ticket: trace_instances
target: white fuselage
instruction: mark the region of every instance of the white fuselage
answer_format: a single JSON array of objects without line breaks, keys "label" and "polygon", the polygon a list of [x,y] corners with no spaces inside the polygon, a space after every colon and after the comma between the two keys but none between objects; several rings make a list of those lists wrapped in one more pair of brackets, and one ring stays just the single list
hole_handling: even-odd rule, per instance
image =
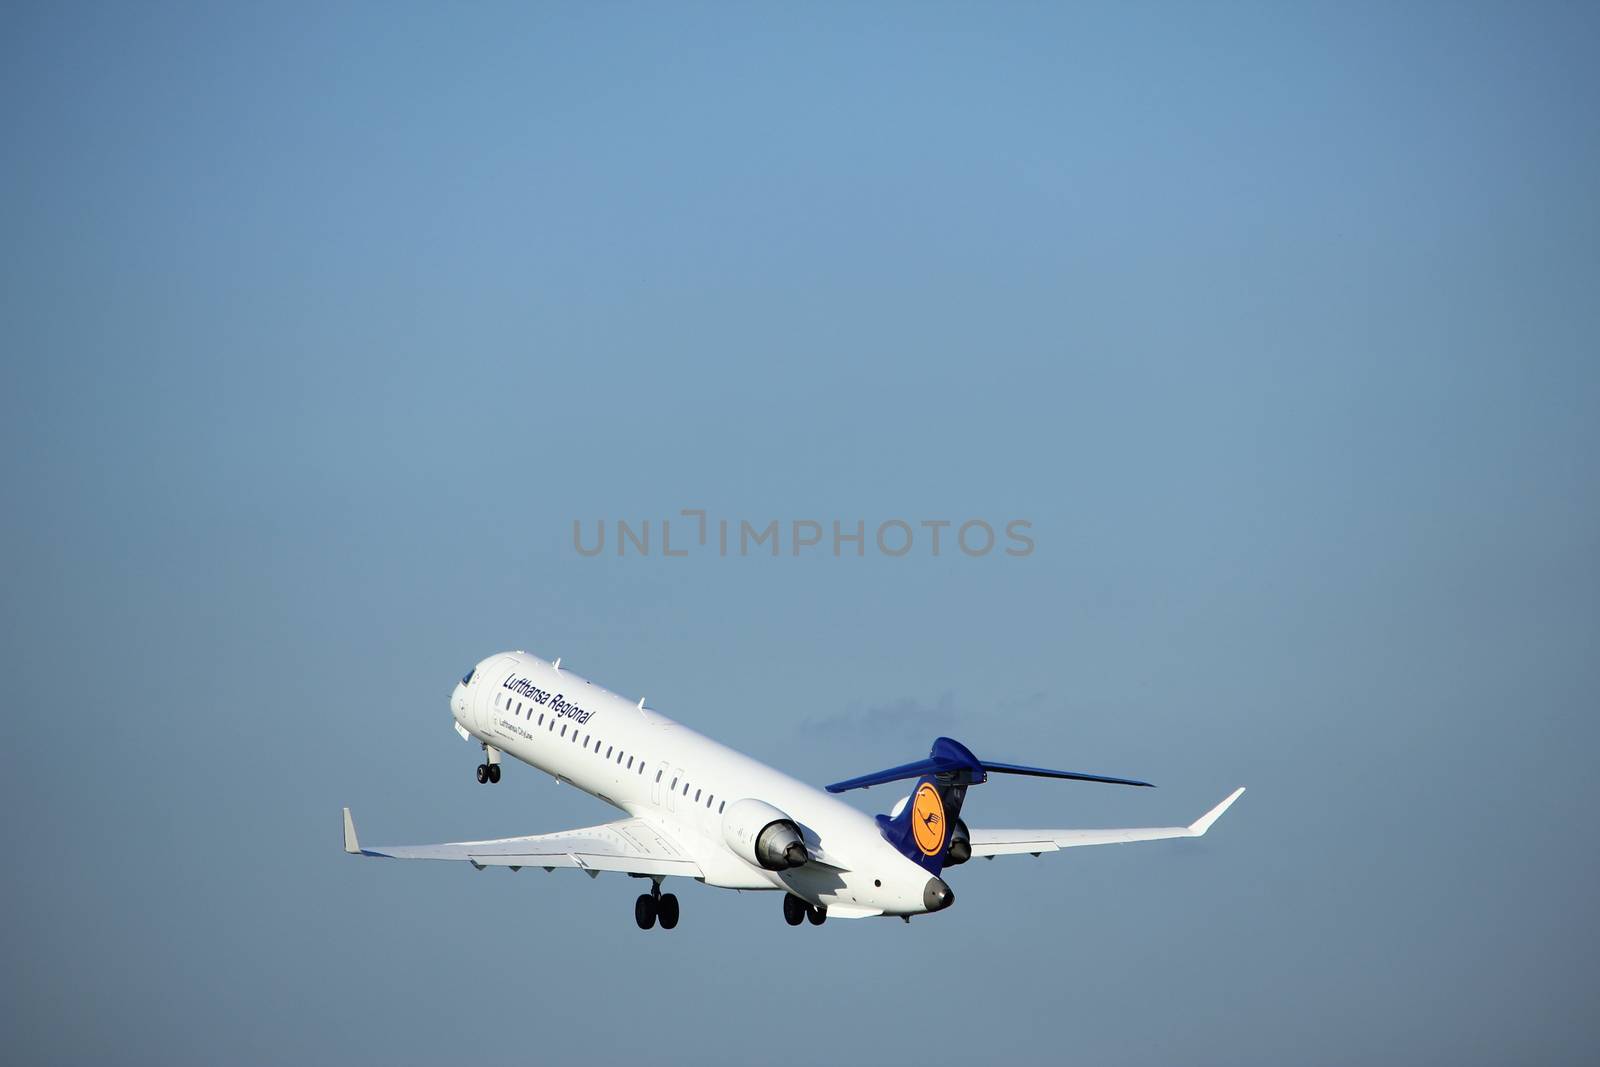
[{"label": "white fuselage", "polygon": [[[708,885],[730,888],[786,890],[833,913],[905,915],[926,912],[924,893],[930,874],[884,840],[873,818],[823,792],[550,663],[524,652],[493,655],[476,666],[469,683],[456,685],[450,708],[460,726],[481,742],[575,786],[637,818],[650,822],[693,853]],[[809,849],[826,862],[780,871],[765,870],[730,847],[724,836],[723,812],[747,797],[775,806],[798,825]]]}]

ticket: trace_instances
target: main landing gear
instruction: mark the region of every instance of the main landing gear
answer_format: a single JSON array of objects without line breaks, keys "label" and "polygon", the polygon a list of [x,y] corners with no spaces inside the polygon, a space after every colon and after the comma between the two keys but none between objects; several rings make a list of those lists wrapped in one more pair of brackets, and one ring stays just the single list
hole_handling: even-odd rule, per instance
[{"label": "main landing gear", "polygon": [[783,900],[783,910],[785,921],[791,926],[797,926],[808,920],[813,926],[821,926],[826,920],[826,908],[812,905],[793,894],[786,894]]},{"label": "main landing gear", "polygon": [[640,929],[649,929],[659,922],[663,929],[670,930],[677,926],[680,914],[679,901],[673,893],[661,894],[659,882],[652,884],[651,892],[638,896],[635,906],[635,920]]}]

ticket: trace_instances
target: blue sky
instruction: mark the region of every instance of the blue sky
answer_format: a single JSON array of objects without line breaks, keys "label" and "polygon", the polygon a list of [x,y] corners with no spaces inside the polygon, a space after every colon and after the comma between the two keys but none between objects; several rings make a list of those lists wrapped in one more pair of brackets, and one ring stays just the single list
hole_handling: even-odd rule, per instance
[{"label": "blue sky", "polygon": [[[1600,689],[1597,283],[1600,273],[1594,10],[1582,5],[1080,5],[773,7],[7,5],[1,42],[0,473],[4,586],[5,1033],[27,1062],[562,1061],[918,1063],[931,1054],[1033,1063],[1584,1062],[1595,1044],[1595,708]],[[682,888],[683,924],[669,936],[632,927],[633,881],[353,861],[339,852],[338,807],[355,807],[364,839],[402,843],[536,832],[603,821],[610,809],[523,767],[481,790],[444,706],[452,680],[491,650],[527,647],[817,783],[918,757],[944,732],[989,757],[1150,778],[1159,790],[1002,780],[975,792],[964,814],[986,825],[1135,825],[1190,820],[1239,783],[1252,790],[1208,838],[957,868],[955,908],[929,920],[787,928],[774,896]],[[1029,520],[1031,556],[583,558],[571,546],[572,521],[670,518],[686,507],[747,521]]]}]

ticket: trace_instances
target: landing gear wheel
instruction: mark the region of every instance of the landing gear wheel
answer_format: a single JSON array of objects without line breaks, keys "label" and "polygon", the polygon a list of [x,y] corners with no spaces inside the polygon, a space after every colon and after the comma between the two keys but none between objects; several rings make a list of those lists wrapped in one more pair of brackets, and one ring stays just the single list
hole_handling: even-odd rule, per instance
[{"label": "landing gear wheel", "polygon": [[488,764],[480,764],[477,768],[477,780],[479,784],[486,784],[489,780],[490,773]]},{"label": "landing gear wheel", "polygon": [[783,912],[785,920],[789,926],[798,926],[804,921],[808,906],[805,902],[792,894],[786,894],[783,901]]},{"label": "landing gear wheel", "polygon": [[489,764],[487,771],[488,779],[489,783],[494,784],[499,782],[501,778],[501,767],[497,764]]},{"label": "landing gear wheel", "polygon": [[678,923],[680,912],[678,899],[675,895],[670,893],[661,895],[656,906],[661,928],[668,930],[675,928]]},{"label": "landing gear wheel", "polygon": [[[637,898],[635,908],[635,916],[636,922],[640,929],[648,930],[654,926],[657,918],[657,907],[656,900],[651,894],[642,894]],[[676,908],[674,908],[674,921],[676,918]]]},{"label": "landing gear wheel", "polygon": [[806,917],[813,926],[820,926],[826,921],[827,915],[826,908],[822,907],[809,907],[806,911]]}]

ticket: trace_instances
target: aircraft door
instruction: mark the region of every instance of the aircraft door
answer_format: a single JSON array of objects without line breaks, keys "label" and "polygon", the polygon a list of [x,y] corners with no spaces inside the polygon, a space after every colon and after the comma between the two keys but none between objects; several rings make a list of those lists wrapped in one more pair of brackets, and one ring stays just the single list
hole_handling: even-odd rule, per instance
[{"label": "aircraft door", "polygon": [[[677,802],[684,784],[684,771],[680,768],[673,768],[666,784],[670,787],[666,799],[666,807],[669,812],[675,812],[677,808]],[[675,782],[676,786],[671,785]]]}]

